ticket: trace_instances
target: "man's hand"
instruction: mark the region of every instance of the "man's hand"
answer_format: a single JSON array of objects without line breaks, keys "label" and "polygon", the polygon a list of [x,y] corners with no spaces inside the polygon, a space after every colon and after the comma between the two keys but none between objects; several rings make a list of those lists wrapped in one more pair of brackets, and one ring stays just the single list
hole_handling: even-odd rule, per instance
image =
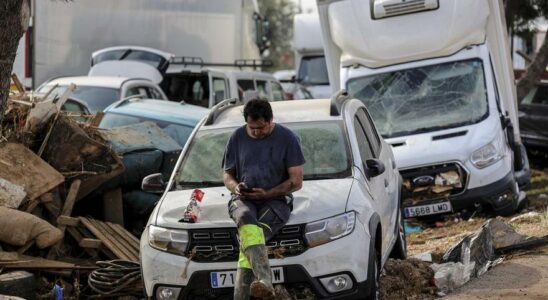
[{"label": "man's hand", "polygon": [[243,182],[241,182],[237,184],[234,190],[234,193],[238,195],[243,195],[242,189],[246,189],[248,188],[246,184]]}]

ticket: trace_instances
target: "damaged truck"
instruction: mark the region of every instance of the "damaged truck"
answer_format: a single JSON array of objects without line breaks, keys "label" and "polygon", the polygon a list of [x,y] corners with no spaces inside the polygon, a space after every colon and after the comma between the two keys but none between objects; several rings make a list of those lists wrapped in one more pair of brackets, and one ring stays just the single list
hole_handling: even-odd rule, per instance
[{"label": "damaged truck", "polygon": [[527,199],[524,190],[529,183],[530,174],[527,157],[519,135],[516,95],[502,1],[498,0],[426,0],[416,1],[394,0],[318,0],[322,32],[330,80],[334,91],[342,87],[354,97],[362,100],[368,108],[377,127],[388,143],[392,146],[398,167],[403,178],[402,197],[405,217],[417,217],[466,210],[470,212],[484,208],[501,215],[513,213]]}]

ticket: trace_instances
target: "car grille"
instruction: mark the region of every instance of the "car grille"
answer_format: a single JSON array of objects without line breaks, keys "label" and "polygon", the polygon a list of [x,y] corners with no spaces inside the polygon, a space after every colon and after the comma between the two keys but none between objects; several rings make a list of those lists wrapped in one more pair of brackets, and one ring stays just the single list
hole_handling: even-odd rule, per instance
[{"label": "car grille", "polygon": [[406,207],[420,204],[427,201],[445,199],[455,195],[461,194],[466,188],[468,174],[464,168],[458,163],[447,163],[443,164],[435,165],[411,169],[401,170],[400,173],[403,179],[402,196],[403,205]]},{"label": "car grille", "polygon": [[[237,261],[239,254],[239,246],[236,228],[218,228],[216,229],[208,229],[190,230],[189,235],[190,239],[189,244],[189,256],[193,261],[204,262]],[[304,225],[289,225],[284,227],[270,240],[265,244],[269,249],[269,258],[278,258],[298,255],[304,252],[307,247],[304,237]]]}]

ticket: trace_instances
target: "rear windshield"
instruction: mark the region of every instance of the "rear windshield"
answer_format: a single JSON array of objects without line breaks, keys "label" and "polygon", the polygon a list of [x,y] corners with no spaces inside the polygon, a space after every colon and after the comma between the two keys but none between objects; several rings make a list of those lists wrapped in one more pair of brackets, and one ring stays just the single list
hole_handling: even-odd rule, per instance
[{"label": "rear windshield", "polygon": [[[120,92],[118,89],[101,87],[90,86],[86,86],[78,85],[75,91],[70,95],[73,97],[85,102],[89,109],[92,114],[97,112],[102,111],[108,106],[116,101],[120,100]],[[54,89],[50,95],[53,97],[59,97],[67,90],[68,86],[59,86]],[[36,91],[39,93],[46,93],[55,85],[47,85]]]},{"label": "rear windshield", "polygon": [[176,101],[184,101],[187,103],[200,106],[207,108],[209,107],[209,77],[206,73],[201,74],[170,74],[166,75],[161,85],[169,100]]},{"label": "rear windshield", "polygon": [[309,57],[303,57],[300,64],[299,71],[297,78],[299,82],[305,85],[328,85],[329,81],[325,58],[324,56],[311,56]]}]

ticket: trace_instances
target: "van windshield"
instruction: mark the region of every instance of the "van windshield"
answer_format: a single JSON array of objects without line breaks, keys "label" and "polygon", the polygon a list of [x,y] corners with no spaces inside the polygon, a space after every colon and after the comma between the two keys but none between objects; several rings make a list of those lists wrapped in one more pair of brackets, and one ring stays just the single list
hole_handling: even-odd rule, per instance
[{"label": "van windshield", "polygon": [[467,60],[378,74],[349,80],[347,87],[348,92],[353,96],[363,101],[367,107],[378,129],[384,138],[396,137],[427,132],[473,124],[485,119],[488,115],[488,104],[482,60],[477,59]]},{"label": "van windshield", "polygon": [[298,82],[304,85],[328,85],[329,81],[326,63],[325,56],[310,56],[308,57],[303,57],[300,63],[298,76],[297,79]]},{"label": "van windshield", "polygon": [[[294,123],[284,124],[299,136],[306,162],[304,166],[304,180],[342,178],[351,176],[350,163],[350,156],[342,126],[339,122],[311,122],[307,123]],[[231,135],[237,128],[225,128],[199,131],[192,141],[189,149],[176,175],[177,188],[215,186],[223,186],[223,174],[222,163],[225,147]]]}]

